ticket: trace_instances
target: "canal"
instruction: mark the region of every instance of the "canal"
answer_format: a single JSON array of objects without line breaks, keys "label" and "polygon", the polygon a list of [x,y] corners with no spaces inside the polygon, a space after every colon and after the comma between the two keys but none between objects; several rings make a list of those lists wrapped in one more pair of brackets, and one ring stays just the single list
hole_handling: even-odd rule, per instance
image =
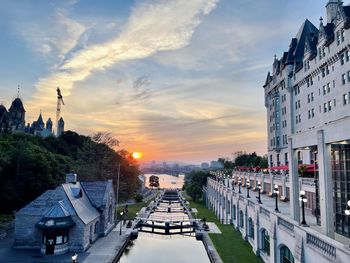
[{"label": "canal", "polygon": [[[189,232],[190,228],[184,228],[180,230],[169,230],[170,234],[164,234],[166,230],[158,229],[151,229],[148,227],[141,227],[143,231],[139,231],[137,239],[129,241],[121,257],[118,262],[123,263],[135,263],[139,262],[146,263],[179,263],[191,263],[195,262],[206,263],[210,263],[208,255],[202,240],[196,240],[194,232]],[[149,223],[152,221],[156,221],[152,223],[165,225],[165,222],[183,221],[184,226],[191,223],[188,215],[181,206],[179,200],[169,201],[174,197],[170,195],[166,200],[166,195],[162,195],[164,199],[160,200],[152,213],[148,217],[145,223]],[[184,180],[168,175],[161,175],[160,180],[164,186],[174,189],[174,188],[181,189]],[[155,233],[148,233],[149,230],[153,231]],[[176,187],[174,187],[174,181],[176,181]],[[177,235],[173,233],[177,231]],[[182,231],[188,233],[181,233]]]}]

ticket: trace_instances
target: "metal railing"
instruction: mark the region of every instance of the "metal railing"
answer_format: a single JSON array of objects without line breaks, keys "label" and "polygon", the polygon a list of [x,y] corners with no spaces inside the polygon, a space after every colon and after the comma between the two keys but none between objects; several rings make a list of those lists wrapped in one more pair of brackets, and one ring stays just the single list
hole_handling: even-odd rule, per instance
[{"label": "metal railing", "polygon": [[307,244],[311,245],[319,250],[324,254],[334,259],[336,258],[336,248],[326,242],[315,236],[311,234],[307,233]]}]

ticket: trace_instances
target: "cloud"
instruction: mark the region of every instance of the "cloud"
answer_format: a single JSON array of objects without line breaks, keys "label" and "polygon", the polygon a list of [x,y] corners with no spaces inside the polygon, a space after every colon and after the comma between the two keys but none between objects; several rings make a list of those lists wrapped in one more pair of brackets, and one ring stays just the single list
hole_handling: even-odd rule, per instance
[{"label": "cloud", "polygon": [[85,26],[69,17],[67,10],[60,8],[56,8],[53,15],[50,19],[46,18],[39,21],[33,21],[27,22],[30,26],[25,26],[20,25],[21,34],[24,38],[35,51],[40,53],[46,57],[51,56],[57,57],[62,61],[69,51],[77,45],[81,36],[86,30]]},{"label": "cloud", "polygon": [[[58,85],[62,87],[64,95],[69,95],[74,83],[84,80],[90,76],[96,70],[101,70],[106,69],[118,62],[129,60],[145,58],[157,52],[182,48],[188,44],[194,31],[201,21],[203,17],[212,11],[216,7],[217,0],[177,0],[159,1],[147,1],[134,7],[128,22],[118,37],[102,44],[95,45],[82,49],[74,54],[63,63],[57,71],[53,72],[48,76],[39,80],[36,86],[37,92],[33,97],[41,100],[48,97],[48,103],[52,103],[54,99],[49,99],[48,94],[52,94],[52,88]],[[70,32],[81,32],[75,24]],[[75,44],[72,43],[61,49],[66,51]],[[63,23],[68,23],[67,19]]]}]

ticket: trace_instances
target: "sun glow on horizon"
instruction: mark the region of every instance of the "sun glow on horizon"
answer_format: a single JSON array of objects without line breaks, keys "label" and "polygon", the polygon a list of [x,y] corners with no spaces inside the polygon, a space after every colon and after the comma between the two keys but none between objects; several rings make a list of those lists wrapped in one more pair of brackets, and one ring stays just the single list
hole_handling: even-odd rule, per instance
[{"label": "sun glow on horizon", "polygon": [[143,156],[141,152],[134,152],[133,151],[132,156],[134,159],[139,159]]}]

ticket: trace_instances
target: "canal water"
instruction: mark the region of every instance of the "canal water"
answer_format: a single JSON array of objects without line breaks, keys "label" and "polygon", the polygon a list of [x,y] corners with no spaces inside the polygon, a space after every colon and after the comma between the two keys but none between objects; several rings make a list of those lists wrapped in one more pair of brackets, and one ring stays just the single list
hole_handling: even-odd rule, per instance
[{"label": "canal water", "polygon": [[194,236],[184,235],[161,235],[142,232],[139,232],[138,239],[130,241],[119,261],[121,263],[195,263],[210,263],[208,256],[202,241],[197,241]]},{"label": "canal water", "polygon": [[[164,230],[157,233],[161,233],[163,234],[150,233],[139,231],[138,238],[135,240],[130,240],[127,246],[118,262],[123,263],[191,263],[195,262],[202,263],[210,263],[210,261],[203,243],[204,242],[196,240],[195,233],[164,235]],[[182,220],[188,221],[189,219],[187,214],[183,213],[179,203],[171,203],[171,213],[167,213],[169,204],[161,202],[154,213],[150,215],[149,220],[167,220],[171,221]],[[161,188],[181,189],[184,182],[184,177],[176,177],[169,175],[163,174],[159,175]],[[147,173],[146,177],[148,183],[148,177],[152,175]],[[187,228],[183,229],[184,233],[187,229]],[[147,231],[147,228],[142,228]]]}]

